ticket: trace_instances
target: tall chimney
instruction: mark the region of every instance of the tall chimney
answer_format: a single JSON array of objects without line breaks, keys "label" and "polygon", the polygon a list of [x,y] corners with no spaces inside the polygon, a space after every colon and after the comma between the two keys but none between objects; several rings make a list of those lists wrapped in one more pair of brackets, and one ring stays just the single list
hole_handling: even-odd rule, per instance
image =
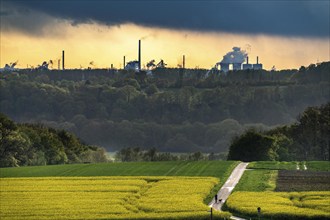
[{"label": "tall chimney", "polygon": [[258,63],[258,55],[257,57],[257,65]]},{"label": "tall chimney", "polygon": [[249,64],[249,57],[247,55],[247,64]]},{"label": "tall chimney", "polygon": [[183,55],[183,65],[182,66],[184,70],[185,68],[185,55]]},{"label": "tall chimney", "polygon": [[139,67],[138,65],[140,71],[141,69],[141,40],[139,40],[138,45],[138,59]]},{"label": "tall chimney", "polygon": [[125,60],[125,56],[123,56],[123,69],[125,69],[126,61]]},{"label": "tall chimney", "polygon": [[65,68],[65,64],[64,53],[64,49],[62,52],[62,67],[63,71]]}]

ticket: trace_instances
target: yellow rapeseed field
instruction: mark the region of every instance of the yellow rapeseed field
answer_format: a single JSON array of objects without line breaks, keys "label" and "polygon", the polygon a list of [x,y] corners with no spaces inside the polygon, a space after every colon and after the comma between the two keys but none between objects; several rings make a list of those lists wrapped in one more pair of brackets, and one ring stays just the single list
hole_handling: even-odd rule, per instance
[{"label": "yellow rapeseed field", "polygon": [[330,219],[330,191],[306,191],[304,192],[236,192],[231,195],[227,201],[226,206],[232,211],[240,213],[244,215],[253,216],[257,216],[257,207],[261,207],[261,215],[265,217],[276,219],[294,219],[298,218],[305,219],[309,218],[324,219]]},{"label": "yellow rapeseed field", "polygon": [[[219,179],[211,177],[96,177],[55,177],[51,178],[0,178],[0,220],[13,219],[31,219],[35,220],[42,219],[208,219],[210,215],[207,210],[211,209],[203,203],[203,199],[207,196]],[[228,213],[221,213],[217,212],[215,216],[228,217]]]}]

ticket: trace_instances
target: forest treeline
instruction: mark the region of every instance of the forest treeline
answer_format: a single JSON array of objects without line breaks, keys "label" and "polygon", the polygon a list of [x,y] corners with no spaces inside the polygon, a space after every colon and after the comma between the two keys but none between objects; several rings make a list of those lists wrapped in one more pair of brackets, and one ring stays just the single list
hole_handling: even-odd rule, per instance
[{"label": "forest treeline", "polygon": [[155,148],[151,148],[147,150],[143,150],[137,147],[135,148],[130,147],[126,148],[123,148],[115,153],[115,161],[127,162],[138,161],[185,161],[216,160],[226,160],[227,153],[214,153],[212,152],[208,154],[203,153],[199,151],[192,153],[182,153],[160,152]]},{"label": "forest treeline", "polygon": [[26,166],[33,165],[46,165],[70,163],[97,162],[107,162],[106,151],[102,148],[94,146],[89,146],[82,143],[75,135],[63,130],[57,130],[52,128],[48,128],[42,125],[24,124],[17,124],[0,112],[0,167]]},{"label": "forest treeline", "polygon": [[236,137],[231,144],[228,157],[229,160],[258,161],[274,160],[279,161],[294,161],[321,160],[330,161],[330,102],[319,107],[308,107],[303,113],[299,115],[297,122],[291,125],[281,126],[275,128],[268,131],[261,132],[254,129],[250,129],[240,136]]},{"label": "forest treeline", "polygon": [[[252,126],[261,127],[266,130],[278,124],[285,124],[294,122],[298,114],[303,111],[306,107],[320,105],[330,100],[330,83],[329,76],[330,62],[317,65],[313,64],[307,67],[302,67],[298,70],[270,71],[260,70],[236,71],[225,74],[221,73],[211,73],[206,77],[206,71],[177,69],[173,70],[162,69],[154,71],[154,75],[145,77],[129,72],[112,73],[108,76],[95,74],[88,77],[88,72],[79,71],[75,72],[65,71],[56,73],[52,71],[44,72],[0,73],[0,111],[18,122],[41,123],[52,127],[66,130],[72,132],[87,143],[103,146],[112,151],[128,147],[148,149],[155,147],[160,151],[189,152],[201,151],[206,152],[226,152],[233,136],[240,134]],[[86,77],[74,78],[75,74],[81,74]]]}]

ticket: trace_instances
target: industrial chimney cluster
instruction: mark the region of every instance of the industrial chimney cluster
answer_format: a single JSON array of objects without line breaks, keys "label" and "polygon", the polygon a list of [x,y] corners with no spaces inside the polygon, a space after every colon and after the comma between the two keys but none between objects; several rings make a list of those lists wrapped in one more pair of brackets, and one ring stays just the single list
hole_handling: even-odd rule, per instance
[{"label": "industrial chimney cluster", "polygon": [[[216,67],[218,70],[220,65],[220,70],[224,72],[228,72],[230,69],[230,65],[232,65],[232,70],[242,70],[252,69],[257,70],[262,69],[262,64],[258,62],[258,56],[256,64],[249,64],[249,58],[247,53],[239,47],[233,47],[233,51],[228,52],[223,58],[222,61],[221,61],[216,64]],[[242,64],[246,61],[246,64]]]},{"label": "industrial chimney cluster", "polygon": [[127,62],[125,61],[126,57],[124,55],[123,61],[124,59],[124,69],[127,70],[133,70],[137,72],[139,72],[141,69],[141,40],[139,40],[138,43],[138,58],[137,62],[136,60],[125,63]]},{"label": "industrial chimney cluster", "polygon": [[[250,70],[248,69],[259,70],[263,68],[262,63],[259,63],[258,56],[255,64],[249,64],[249,58],[247,52],[239,47],[232,47],[233,50],[224,55],[222,60],[215,65],[211,70],[218,71],[227,72],[230,70]],[[131,61],[126,63],[126,56],[123,57],[123,66],[125,70],[134,70],[135,72],[139,72],[142,70],[141,63],[142,58],[141,55],[141,38],[138,42],[138,60]],[[147,69],[145,70],[149,71],[155,68],[166,68],[166,63],[162,60],[157,64],[155,64],[155,60],[151,60],[146,65]],[[49,70],[48,67],[49,65],[53,66],[53,61],[51,60],[48,62],[44,61],[41,65],[38,65],[37,70]],[[66,51],[62,50],[62,59],[58,59],[58,70],[60,70],[60,64],[62,60],[62,70],[65,70],[65,52]],[[17,61],[9,65],[7,64],[2,70],[7,71],[14,70]],[[183,60],[182,65],[177,65],[181,68],[185,69],[185,55],[183,55]],[[111,69],[114,67],[111,63]],[[208,71],[207,74],[208,75],[210,71]],[[33,69],[35,67],[31,66]]]}]

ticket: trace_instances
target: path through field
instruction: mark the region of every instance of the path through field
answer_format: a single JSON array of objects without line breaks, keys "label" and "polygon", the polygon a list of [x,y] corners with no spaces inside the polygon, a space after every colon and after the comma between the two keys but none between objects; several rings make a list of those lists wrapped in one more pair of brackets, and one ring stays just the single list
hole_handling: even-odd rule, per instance
[{"label": "path through field", "polygon": [[217,194],[218,198],[218,200],[222,202],[218,202],[217,203],[213,197],[213,199],[210,203],[209,206],[216,210],[221,210],[222,205],[223,205],[229,196],[236,185],[239,181],[245,170],[248,164],[249,163],[241,163],[236,166],[236,167],[232,172],[229,178],[228,179],[222,187]]}]

